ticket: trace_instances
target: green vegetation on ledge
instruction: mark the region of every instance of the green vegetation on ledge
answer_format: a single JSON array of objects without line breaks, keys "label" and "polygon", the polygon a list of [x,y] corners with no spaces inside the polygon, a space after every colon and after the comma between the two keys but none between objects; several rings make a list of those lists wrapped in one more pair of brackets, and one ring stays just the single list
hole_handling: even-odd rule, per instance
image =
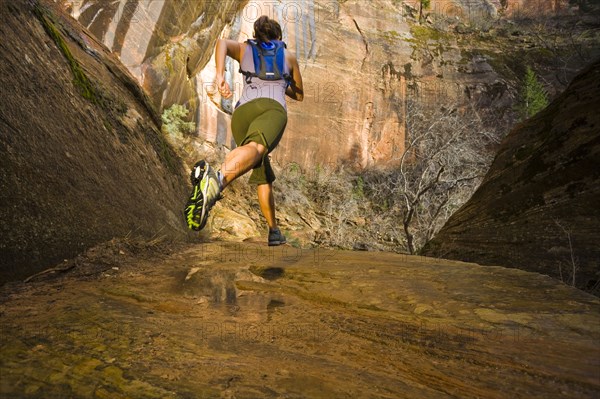
[{"label": "green vegetation on ledge", "polygon": [[39,5],[38,4],[35,8],[36,15],[42,24],[47,33],[51,37],[67,60],[74,77],[74,83],[83,97],[95,103],[98,103],[98,96],[95,89],[77,61],[73,56],[62,36],[52,19],[50,14]]}]

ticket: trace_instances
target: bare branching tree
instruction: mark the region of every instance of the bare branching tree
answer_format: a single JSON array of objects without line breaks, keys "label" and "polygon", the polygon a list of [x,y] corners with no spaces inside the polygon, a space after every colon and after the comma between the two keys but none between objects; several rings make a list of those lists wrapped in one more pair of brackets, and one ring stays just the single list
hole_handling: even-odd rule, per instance
[{"label": "bare branching tree", "polygon": [[[568,246],[567,256],[563,259],[559,259],[558,268],[559,266],[559,273],[560,279],[564,282],[568,283],[570,279],[571,286],[576,286],[576,276],[579,269],[579,261],[574,252],[572,238],[572,230],[563,223],[559,219],[554,219],[556,226],[566,235]],[[567,265],[567,269],[570,269],[571,278],[564,276],[562,269],[563,264]]]},{"label": "bare branching tree", "polygon": [[342,167],[321,166],[317,165],[315,169],[297,174],[282,173],[280,183],[290,187],[280,204],[291,213],[298,210],[298,202],[295,194],[311,199],[300,207],[307,226],[311,225],[310,214],[318,219],[317,233],[314,240],[317,244],[345,248],[359,248],[363,247],[401,251],[414,254],[438,231],[451,215],[470,198],[487,170],[500,137],[496,132],[484,126],[490,126],[473,107],[452,105],[432,107],[425,107],[422,102],[409,102],[406,106],[406,136],[405,151],[399,155],[395,167],[390,170],[371,170],[358,177]]},{"label": "bare branching tree", "polygon": [[541,17],[536,19],[528,30],[531,38],[535,45],[536,50],[539,55],[550,57],[558,68],[555,68],[555,78],[560,84],[566,86],[572,78],[572,74],[582,65],[589,63],[597,52],[597,45],[595,40],[597,28],[595,25],[581,24],[574,21],[569,22],[549,17],[543,18]]},{"label": "bare branching tree", "polygon": [[419,103],[409,101],[407,105],[406,120],[406,148],[399,160],[398,169],[383,178],[370,176],[369,187],[372,197],[386,198],[387,208],[382,211],[392,214],[391,219],[400,220],[403,237],[408,253],[413,254],[438,231],[451,214],[469,198],[479,184],[491,161],[490,147],[498,141],[496,134],[485,127],[477,111],[470,107],[461,108],[454,105],[435,107],[426,107]]}]

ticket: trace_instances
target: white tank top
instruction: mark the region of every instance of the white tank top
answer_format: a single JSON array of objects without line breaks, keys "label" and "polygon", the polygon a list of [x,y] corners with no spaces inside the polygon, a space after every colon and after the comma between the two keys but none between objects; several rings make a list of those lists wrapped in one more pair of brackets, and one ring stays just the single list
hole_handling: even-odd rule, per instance
[{"label": "white tank top", "polygon": [[[257,77],[252,77],[250,83],[247,83],[244,76],[242,93],[239,101],[236,106],[237,107],[258,98],[270,98],[278,102],[287,110],[285,98],[285,92],[287,88],[287,84],[285,80],[269,81],[263,80]],[[242,70],[255,73],[253,54],[251,45],[247,43],[246,44],[245,52],[240,64]],[[286,62],[284,62],[284,73],[289,75],[289,68]]]}]

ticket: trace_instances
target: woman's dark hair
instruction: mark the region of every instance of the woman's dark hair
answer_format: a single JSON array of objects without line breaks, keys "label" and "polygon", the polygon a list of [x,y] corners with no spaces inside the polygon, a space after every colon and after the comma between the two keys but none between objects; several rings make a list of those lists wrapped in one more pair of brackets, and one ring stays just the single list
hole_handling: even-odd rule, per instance
[{"label": "woman's dark hair", "polygon": [[268,17],[263,15],[256,20],[254,24],[254,37],[259,43],[268,42],[272,40],[282,40],[282,30],[280,24],[276,21]]}]

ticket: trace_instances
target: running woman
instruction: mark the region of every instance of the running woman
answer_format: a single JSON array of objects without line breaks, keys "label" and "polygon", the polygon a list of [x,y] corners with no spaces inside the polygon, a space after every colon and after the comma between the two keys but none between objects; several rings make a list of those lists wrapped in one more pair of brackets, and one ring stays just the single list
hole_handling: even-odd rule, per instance
[{"label": "running woman", "polygon": [[[216,47],[216,81],[220,94],[225,98],[231,98],[233,94],[224,77],[226,55],[240,62],[240,70],[245,76],[242,92],[232,117],[231,128],[237,147],[229,153],[217,172],[204,160],[200,161],[194,166],[191,177],[193,189],[185,210],[188,225],[191,229],[200,230],[205,226],[210,209],[221,196],[222,191],[234,180],[252,170],[249,182],[256,185],[260,207],[269,227],[268,244],[272,246],[286,243],[286,238],[281,232],[277,225],[273,192],[273,183],[275,176],[267,155],[275,149],[282,137],[287,121],[286,95],[297,101],[303,101],[303,87],[301,74],[296,57],[286,49],[284,53],[283,71],[279,80],[263,80],[256,75],[261,71],[256,71],[251,41],[241,43],[232,40],[218,39]],[[282,31],[279,23],[265,16],[261,16],[254,24],[254,45],[266,48],[272,48],[282,40]]]}]

